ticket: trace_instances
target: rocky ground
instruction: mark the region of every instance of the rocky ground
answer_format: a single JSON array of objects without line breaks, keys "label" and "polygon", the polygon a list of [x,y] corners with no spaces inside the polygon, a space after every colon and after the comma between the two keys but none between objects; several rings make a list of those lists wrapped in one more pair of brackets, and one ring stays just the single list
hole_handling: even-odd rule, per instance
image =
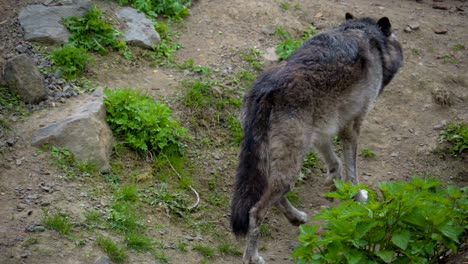
[{"label": "rocky ground", "polygon": [[[251,48],[265,51],[277,45],[278,39],[273,34],[275,27],[280,25],[297,36],[311,23],[323,30],[336,26],[343,20],[345,12],[376,17],[388,16],[403,46],[406,61],[401,71],[380,97],[364,124],[359,149],[371,149],[377,154],[375,159],[358,158],[362,182],[374,187],[380,181],[408,179],[413,175],[426,175],[438,178],[446,183],[468,186],[468,164],[466,155],[456,159],[440,154],[438,140],[440,131],[448,121],[456,120],[468,122],[468,33],[468,5],[466,1],[412,1],[408,0],[374,1],[370,0],[342,1],[287,1],[298,8],[282,9],[278,0],[251,1],[245,0],[223,1],[200,0],[193,3],[190,16],[177,26],[182,47],[176,55],[178,61],[192,59],[198,64],[226,73],[242,67],[241,53]],[[88,93],[78,94],[73,85],[53,74],[45,76],[49,86],[48,97],[43,103],[29,106],[32,114],[22,117],[11,117],[12,129],[0,132],[0,263],[94,263],[98,257],[105,255],[94,241],[99,233],[121,242],[122,237],[103,226],[93,230],[83,227],[85,213],[92,209],[104,213],[108,210],[112,194],[112,186],[100,177],[67,180],[63,171],[53,164],[50,154],[30,145],[34,131],[68,115],[91,99]],[[200,244],[217,246],[226,240],[242,251],[243,243],[235,240],[229,232],[228,205],[213,209],[208,203],[210,175],[218,174],[221,179],[219,186],[227,200],[234,180],[237,147],[225,145],[222,139],[214,138],[206,148],[190,148],[190,156],[195,163],[194,183],[200,192],[202,208],[192,216],[196,221],[210,223],[211,232],[195,230],[175,219],[167,217],[163,210],[155,206],[143,207],[148,235],[159,241],[161,251],[171,259],[169,263],[201,263],[203,256],[192,248]],[[169,67],[155,67],[143,60],[127,61],[115,54],[104,57],[98,56],[97,62],[85,76],[91,81],[107,87],[132,87],[142,89],[157,98],[175,100],[180,93],[179,83],[185,76],[184,71]],[[0,0],[0,69],[5,62],[19,54],[31,55],[39,67],[48,63],[43,56],[33,53],[31,43],[24,41],[24,33],[17,20],[20,10],[27,5],[42,1]],[[290,226],[283,216],[274,211],[268,217],[269,234],[261,239],[263,247],[262,254],[268,263],[290,263],[289,257],[296,243],[297,228]],[[296,189],[302,202],[300,208],[312,216],[322,207],[331,205],[322,195],[326,191],[323,174],[318,170]],[[65,211],[74,221],[73,238],[62,236],[41,226],[42,210],[57,210]],[[164,263],[154,254],[129,251],[129,263]],[[148,166],[139,157],[125,157],[128,167],[142,174]],[[207,259],[208,263],[240,263],[240,257],[218,253],[216,257]],[[178,250],[176,245],[182,242],[187,244],[188,252]],[[183,108],[173,110],[184,120]],[[468,260],[462,256],[453,263],[461,263]],[[95,2],[108,8],[109,2]]]}]

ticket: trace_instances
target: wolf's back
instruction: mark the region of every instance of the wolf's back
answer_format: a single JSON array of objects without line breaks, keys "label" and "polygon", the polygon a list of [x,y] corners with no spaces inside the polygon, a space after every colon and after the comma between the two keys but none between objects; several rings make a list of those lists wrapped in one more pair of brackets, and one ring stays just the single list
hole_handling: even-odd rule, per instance
[{"label": "wolf's back", "polygon": [[244,135],[239,156],[239,165],[237,169],[236,179],[231,207],[231,226],[233,231],[236,236],[245,236],[249,228],[249,211],[260,199],[268,185],[267,174],[269,170],[268,155],[268,135],[271,106],[268,101],[268,96],[255,94],[254,89],[249,93],[244,100],[244,104],[248,105],[243,122]]}]

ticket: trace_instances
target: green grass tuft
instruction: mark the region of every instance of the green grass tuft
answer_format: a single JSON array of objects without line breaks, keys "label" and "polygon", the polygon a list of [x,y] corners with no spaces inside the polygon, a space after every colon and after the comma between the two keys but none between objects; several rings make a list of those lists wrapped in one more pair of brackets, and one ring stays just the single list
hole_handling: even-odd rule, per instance
[{"label": "green grass tuft", "polygon": [[127,234],[125,238],[125,242],[127,245],[127,247],[138,251],[148,251],[152,249],[153,247],[153,243],[151,238],[142,234],[134,232]]},{"label": "green grass tuft", "polygon": [[301,38],[299,39],[295,39],[290,36],[284,29],[285,28],[277,27],[275,34],[279,36],[282,42],[278,44],[276,48],[276,52],[282,61],[283,60],[285,59],[298,48],[302,45],[303,42],[312,36],[318,34],[318,32],[316,28],[312,25],[310,25],[304,32]]},{"label": "green grass tuft", "polygon": [[212,247],[204,245],[198,244],[193,246],[193,250],[198,252],[203,256],[207,258],[211,258],[215,257],[216,254],[214,249]]},{"label": "green grass tuft", "polygon": [[234,246],[231,243],[227,242],[222,242],[218,247],[218,251],[221,255],[232,256],[242,256],[242,252],[240,251]]},{"label": "green grass tuft", "polygon": [[133,185],[124,185],[120,187],[114,195],[114,198],[118,201],[134,202],[138,201],[138,190],[137,186]]},{"label": "green grass tuft", "polygon": [[287,198],[292,205],[298,207],[296,206],[300,206],[302,204],[299,196],[297,192],[293,190],[292,190],[287,193]]},{"label": "green grass tuft", "polygon": [[285,10],[289,10],[290,8],[290,3],[286,2],[280,2],[280,3],[279,5],[281,9]]},{"label": "green grass tuft", "polygon": [[96,241],[103,251],[108,255],[110,259],[117,263],[121,263],[125,262],[128,258],[127,253],[124,247],[119,246],[119,245],[111,240],[112,239],[102,237],[98,237]]},{"label": "green grass tuft", "polygon": [[44,210],[41,222],[42,225],[48,229],[57,231],[59,234],[64,235],[68,235],[73,225],[72,225],[68,216],[64,214],[59,212],[55,212],[51,214],[48,212]]},{"label": "green grass tuft", "polygon": [[242,55],[243,59],[249,63],[252,68],[258,71],[264,70],[263,69],[263,64],[261,61],[261,56],[262,52],[259,50],[254,48],[250,48],[250,49]]},{"label": "green grass tuft", "polygon": [[270,228],[268,224],[264,223],[262,225],[261,223],[260,230],[260,236],[263,237],[271,237],[272,235],[271,229]]}]

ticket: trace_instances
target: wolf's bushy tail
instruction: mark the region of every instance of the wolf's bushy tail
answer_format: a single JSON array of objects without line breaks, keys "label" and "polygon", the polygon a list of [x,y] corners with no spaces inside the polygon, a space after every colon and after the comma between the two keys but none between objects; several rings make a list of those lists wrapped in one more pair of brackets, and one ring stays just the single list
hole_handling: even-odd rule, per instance
[{"label": "wolf's bushy tail", "polygon": [[268,132],[270,124],[270,107],[266,104],[258,104],[252,109],[248,109],[244,121],[244,138],[241,144],[241,148],[240,152],[233,197],[231,205],[231,225],[233,232],[237,237],[241,237],[247,234],[249,227],[249,212],[254,205],[258,202],[268,186],[269,160],[269,151]]}]

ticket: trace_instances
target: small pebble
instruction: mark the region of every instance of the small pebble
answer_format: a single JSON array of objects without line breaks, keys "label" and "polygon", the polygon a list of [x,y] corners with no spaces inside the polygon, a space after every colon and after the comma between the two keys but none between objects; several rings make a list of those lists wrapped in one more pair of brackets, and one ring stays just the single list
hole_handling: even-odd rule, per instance
[{"label": "small pebble", "polygon": [[440,29],[435,29],[434,32],[436,34],[440,34],[438,35],[442,34],[445,34],[449,31],[448,30],[443,28],[438,28]]},{"label": "small pebble", "polygon": [[408,27],[412,30],[418,30],[420,26],[419,23],[415,22],[410,22],[408,25]]},{"label": "small pebble", "polygon": [[14,146],[15,142],[16,141],[12,138],[8,138],[6,141],[7,145],[11,147]]}]

